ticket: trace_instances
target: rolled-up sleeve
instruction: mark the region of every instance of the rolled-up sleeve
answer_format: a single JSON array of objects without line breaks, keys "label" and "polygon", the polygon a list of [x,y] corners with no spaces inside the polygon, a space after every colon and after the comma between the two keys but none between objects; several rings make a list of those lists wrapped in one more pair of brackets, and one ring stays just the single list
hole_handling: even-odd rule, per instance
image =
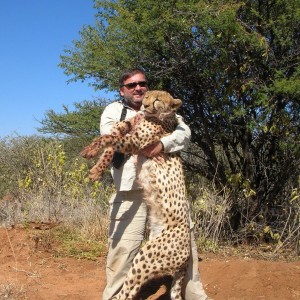
[{"label": "rolled-up sleeve", "polygon": [[122,107],[122,105],[120,103],[116,102],[109,104],[104,110],[101,116],[100,125],[100,134],[102,135],[107,134],[111,134],[111,132],[116,123],[119,121],[121,113]]},{"label": "rolled-up sleeve", "polygon": [[178,120],[178,124],[174,132],[169,135],[165,136],[161,138],[161,141],[164,147],[164,151],[165,153],[169,153],[179,151],[185,149],[188,145],[190,141],[191,135],[191,131],[188,125],[185,124],[181,116],[177,116]]}]

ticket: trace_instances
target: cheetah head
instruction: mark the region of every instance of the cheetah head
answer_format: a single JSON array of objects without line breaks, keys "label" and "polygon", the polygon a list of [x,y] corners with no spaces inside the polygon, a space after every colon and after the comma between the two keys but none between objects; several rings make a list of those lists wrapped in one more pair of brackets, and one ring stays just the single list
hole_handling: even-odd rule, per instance
[{"label": "cheetah head", "polygon": [[171,115],[175,113],[180,106],[182,105],[182,101],[179,99],[174,99],[168,92],[162,91],[155,90],[151,91],[147,91],[143,100],[142,104],[142,108],[141,108],[147,118],[147,116],[152,116],[158,118],[162,120],[166,117]]}]

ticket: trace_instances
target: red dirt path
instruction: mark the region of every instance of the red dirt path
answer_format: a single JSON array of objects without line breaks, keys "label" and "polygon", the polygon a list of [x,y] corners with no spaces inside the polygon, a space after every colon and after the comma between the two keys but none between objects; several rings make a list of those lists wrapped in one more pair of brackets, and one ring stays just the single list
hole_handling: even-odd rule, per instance
[{"label": "red dirt path", "polygon": [[[0,229],[0,299],[59,300],[63,299],[78,300],[88,300],[101,299],[101,294],[105,284],[105,257],[100,257],[97,261],[81,260],[70,258],[57,258],[47,252],[36,250],[34,241],[26,231],[21,229]],[[219,256],[208,254],[204,254],[199,264],[204,287],[210,297],[215,300],[245,300],[249,299],[268,300],[283,300],[300,299],[300,262],[271,261]],[[168,299],[164,295],[161,299]]]}]

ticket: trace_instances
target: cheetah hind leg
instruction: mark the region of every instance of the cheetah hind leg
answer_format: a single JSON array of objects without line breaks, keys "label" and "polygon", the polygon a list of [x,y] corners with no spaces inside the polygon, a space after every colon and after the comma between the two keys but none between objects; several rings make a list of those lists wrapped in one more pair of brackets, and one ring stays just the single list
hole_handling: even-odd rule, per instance
[{"label": "cheetah hind leg", "polygon": [[[140,290],[142,286],[141,281],[136,282],[136,280],[132,279],[130,280],[131,282],[129,286],[128,282],[129,278],[124,284],[122,289],[117,295],[112,298],[112,300],[130,300],[135,299],[135,297]],[[170,299],[173,300],[183,300],[182,295],[182,287],[185,274],[185,269],[183,269],[174,274],[170,294]],[[148,280],[150,280],[149,277]]]},{"label": "cheetah hind leg", "polygon": [[[158,272],[154,273],[156,274],[151,273],[147,275],[144,273],[133,263],[132,267],[131,268],[128,273],[121,290],[120,290],[118,294],[114,296],[111,300],[130,300],[135,299],[136,296],[141,289],[142,285],[152,279],[156,278],[158,274],[157,275]],[[136,257],[135,260],[140,261],[141,257],[141,252],[139,252]],[[146,263],[147,266],[150,263]],[[157,269],[159,269],[158,266]]]},{"label": "cheetah hind leg", "polygon": [[98,160],[94,167],[90,170],[90,174],[89,177],[92,181],[96,181],[97,180],[102,176],[104,172],[108,167],[112,161],[113,157],[114,151],[113,147],[108,147],[103,153]]},{"label": "cheetah hind leg", "polygon": [[183,282],[186,271],[186,269],[185,268],[180,270],[174,274],[170,292],[170,298],[173,300],[182,300],[182,290]]},{"label": "cheetah hind leg", "polygon": [[[143,273],[137,266],[134,266],[135,262],[128,273],[122,288],[120,292],[111,299],[114,300],[130,300],[135,299],[136,296],[141,289],[142,285],[147,282],[153,279],[161,277],[165,275],[170,275],[170,272],[158,271],[150,272],[147,274]],[[181,293],[182,291],[183,280],[186,272],[186,267],[178,271],[174,274],[171,288],[170,295],[171,300],[183,300]],[[153,264],[156,266],[155,270],[164,270],[163,266],[159,263],[157,264],[158,259],[155,259],[156,263]],[[140,261],[144,258],[142,251],[138,253],[138,254],[135,260]],[[144,265],[148,266],[149,270],[149,262],[145,261]]]}]

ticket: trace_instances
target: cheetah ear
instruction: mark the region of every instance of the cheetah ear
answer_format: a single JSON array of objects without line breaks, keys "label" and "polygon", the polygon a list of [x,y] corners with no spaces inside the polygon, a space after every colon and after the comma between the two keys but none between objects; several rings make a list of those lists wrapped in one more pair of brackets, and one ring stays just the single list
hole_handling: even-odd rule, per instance
[{"label": "cheetah ear", "polygon": [[172,107],[175,111],[176,110],[182,105],[182,101],[179,99],[174,99],[173,97],[173,102]]}]

